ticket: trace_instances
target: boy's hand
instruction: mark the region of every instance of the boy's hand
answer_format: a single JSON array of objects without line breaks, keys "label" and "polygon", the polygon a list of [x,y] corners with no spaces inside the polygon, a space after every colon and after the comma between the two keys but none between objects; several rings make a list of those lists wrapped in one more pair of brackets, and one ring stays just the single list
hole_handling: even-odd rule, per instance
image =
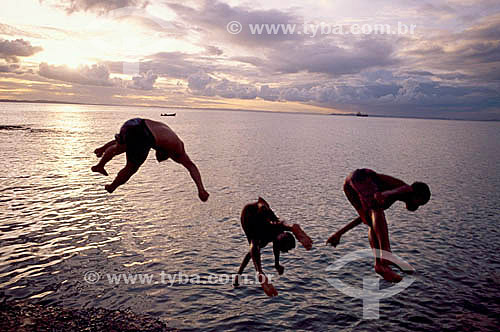
[{"label": "boy's hand", "polygon": [[112,193],[113,193],[116,188],[113,188],[112,185],[109,184],[104,186],[106,191],[111,194]]},{"label": "boy's hand", "polygon": [[335,247],[339,244],[341,236],[336,233],[335,233],[328,239],[326,243],[327,245],[329,244]]},{"label": "boy's hand", "polygon": [[200,191],[199,193],[199,197],[202,202],[206,202],[208,200],[209,194],[208,192],[204,191]]}]

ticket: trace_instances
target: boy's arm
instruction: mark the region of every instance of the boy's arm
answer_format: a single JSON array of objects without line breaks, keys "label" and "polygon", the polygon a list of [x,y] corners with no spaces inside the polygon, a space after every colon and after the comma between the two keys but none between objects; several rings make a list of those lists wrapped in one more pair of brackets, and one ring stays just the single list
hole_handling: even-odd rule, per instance
[{"label": "boy's arm", "polygon": [[382,181],[386,187],[390,189],[393,189],[407,185],[404,181],[401,180],[388,175],[377,173],[376,174],[381,183]]},{"label": "boy's arm", "polygon": [[284,267],[279,264],[280,252],[279,247],[280,246],[276,245],[276,241],[273,241],[273,251],[275,259],[275,267],[278,272],[279,275],[282,275],[284,271]]},{"label": "boy's arm", "polygon": [[192,162],[187,154],[183,153],[184,154],[174,155],[172,156],[172,160],[182,165],[189,171],[190,175],[197,187],[200,200],[204,202],[208,200],[209,195],[206,191],[203,185],[200,173],[196,165]]},{"label": "boy's arm", "polygon": [[362,220],[360,216],[349,223],[341,229],[332,235],[330,237],[327,241],[326,244],[330,244],[335,247],[337,246],[340,241],[341,236],[345,233],[362,223]]},{"label": "boy's arm", "polygon": [[283,226],[284,230],[292,232],[295,237],[306,249],[306,250],[310,250],[312,248],[312,244],[313,242],[309,236],[301,229],[300,225],[296,224],[290,224],[285,221],[286,220],[281,220],[280,219],[279,224]]},{"label": "boy's arm", "polygon": [[381,174],[377,174],[380,181],[384,183],[385,187],[390,189],[381,192],[375,193],[374,197],[378,204],[384,206],[386,201],[394,201],[398,199],[402,195],[412,192],[413,188],[401,180],[390,176]]}]

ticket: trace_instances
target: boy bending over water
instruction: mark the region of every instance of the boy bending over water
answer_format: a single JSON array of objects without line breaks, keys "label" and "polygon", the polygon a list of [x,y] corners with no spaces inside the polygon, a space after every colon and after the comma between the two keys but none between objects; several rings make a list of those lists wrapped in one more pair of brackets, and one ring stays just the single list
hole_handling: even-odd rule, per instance
[{"label": "boy bending over water", "polygon": [[344,184],[344,191],[348,199],[360,216],[329,237],[326,243],[336,247],[342,235],[362,222],[369,226],[369,240],[375,256],[375,271],[386,280],[392,282],[399,282],[402,278],[389,267],[390,264],[408,272],[413,272],[412,268],[391,254],[388,230],[384,211],[397,201],[403,201],[409,211],[414,211],[429,201],[431,195],[429,187],[424,183],[416,182],[411,185],[393,177],[375,172],[369,169],[358,169],[347,177]]}]

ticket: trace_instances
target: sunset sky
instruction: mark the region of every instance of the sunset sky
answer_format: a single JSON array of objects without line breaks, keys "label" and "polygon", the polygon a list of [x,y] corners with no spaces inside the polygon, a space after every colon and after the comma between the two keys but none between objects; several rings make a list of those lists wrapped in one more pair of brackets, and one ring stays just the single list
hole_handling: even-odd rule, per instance
[{"label": "sunset sky", "polygon": [[[0,99],[39,99],[93,103],[247,109],[333,113],[358,112],[380,115],[481,119],[500,119],[500,0],[401,1],[363,0],[282,1],[272,0],[240,1],[200,0],[196,1],[118,0],[3,0],[0,5]],[[350,32],[353,26],[387,25],[396,30],[399,23],[408,26],[415,25],[414,34],[336,33],[304,33],[304,26],[342,26]],[[251,34],[249,24],[295,24],[295,33]],[[228,22],[241,22],[241,33],[228,33]]]}]

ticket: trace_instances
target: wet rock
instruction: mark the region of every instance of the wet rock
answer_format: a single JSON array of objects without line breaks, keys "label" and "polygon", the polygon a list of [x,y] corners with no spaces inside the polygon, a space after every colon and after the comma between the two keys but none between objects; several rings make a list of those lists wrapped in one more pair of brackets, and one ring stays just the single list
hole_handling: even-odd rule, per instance
[{"label": "wet rock", "polygon": [[143,314],[137,314],[129,310],[119,310],[115,311],[101,308],[81,309],[70,309],[57,306],[49,306],[30,303],[26,301],[12,301],[0,303],[0,331],[5,332],[16,331],[20,332],[43,331],[62,331],[66,332],[77,331],[86,331],[90,332],[99,331],[119,332],[124,331],[147,331],[156,332],[177,331],[170,328],[163,322],[151,316]]}]

